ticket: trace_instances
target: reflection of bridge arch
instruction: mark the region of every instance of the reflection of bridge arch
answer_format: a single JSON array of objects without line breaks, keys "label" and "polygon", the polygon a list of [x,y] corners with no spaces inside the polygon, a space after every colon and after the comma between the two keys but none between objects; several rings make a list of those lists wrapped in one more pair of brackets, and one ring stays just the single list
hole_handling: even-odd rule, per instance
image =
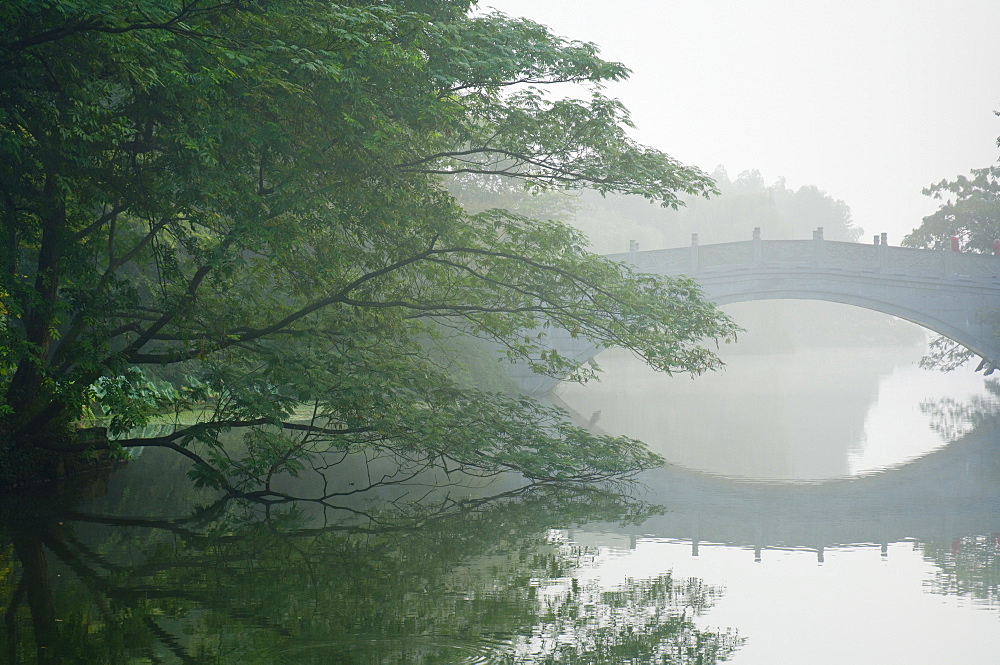
[{"label": "reflection of bridge arch", "polygon": [[862,543],[883,545],[909,539],[941,539],[981,533],[1000,533],[1000,420],[994,417],[959,439],[922,457],[884,471],[865,476],[802,484],[741,481],[672,467],[645,473],[643,479],[651,494],[642,498],[669,508],[637,528],[642,536],[689,541],[696,555],[699,543],[716,543],[756,550],[758,558],[762,549],[816,549],[822,561],[823,548]]},{"label": "reflection of bridge arch", "polygon": [[[709,297],[718,304],[767,299],[810,299],[841,303],[870,309],[902,318],[955,340],[994,364],[1000,364],[1000,340],[987,313],[1000,305],[1000,258],[988,256],[863,244],[824,240],[820,231],[810,240],[763,241],[758,234],[750,241],[699,246],[695,240],[691,247],[612,255],[608,258],[631,263],[642,272],[669,276],[686,275],[695,279]],[[600,348],[565,331],[550,332],[549,345],[581,364],[593,358]],[[532,374],[526,367],[514,366],[511,372],[523,390],[534,395],[554,389],[560,379]]]}]

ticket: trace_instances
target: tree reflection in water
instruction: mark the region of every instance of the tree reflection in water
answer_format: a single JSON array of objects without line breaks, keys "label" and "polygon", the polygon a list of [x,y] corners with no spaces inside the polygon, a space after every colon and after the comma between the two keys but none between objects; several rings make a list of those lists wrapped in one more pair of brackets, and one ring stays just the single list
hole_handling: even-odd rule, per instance
[{"label": "tree reflection in water", "polygon": [[[318,511],[293,503],[277,506],[222,498],[181,518],[157,518],[140,509],[148,490],[141,481],[116,489],[105,499],[94,501],[110,480],[5,497],[0,545],[0,597],[5,608],[1,651],[9,663],[298,663],[618,663],[657,662],[710,664],[726,658],[743,642],[734,632],[698,629],[693,621],[720,593],[696,580],[675,580],[668,574],[649,580],[631,580],[611,590],[576,583],[573,574],[596,554],[553,536],[552,529],[593,521],[639,522],[655,510],[642,502],[592,487],[533,486],[479,498],[450,498]],[[176,484],[173,499],[182,504],[190,491]],[[158,504],[158,514],[170,514],[165,504]]]},{"label": "tree reflection in water", "polygon": [[[927,587],[931,592],[970,598],[994,607],[1000,607],[1000,533],[958,534],[950,541],[928,541],[915,544],[926,560],[936,565],[938,569]],[[993,379],[984,382],[989,395],[975,397],[965,402],[949,399],[922,402],[921,410],[932,417],[933,426],[946,441],[952,444],[963,436],[982,430],[987,432],[1000,430],[1000,381]],[[974,473],[981,480],[994,484],[1000,481],[1000,448],[994,446],[979,457]]]},{"label": "tree reflection in water", "polygon": [[925,559],[939,567],[927,588],[932,592],[969,598],[996,607],[1000,607],[1000,533],[958,536],[950,542],[931,541],[917,544]]},{"label": "tree reflection in water", "polygon": [[988,395],[976,396],[964,402],[950,398],[922,401],[919,409],[931,418],[931,426],[947,443],[951,443],[978,427],[997,426],[997,421],[1000,414],[1000,381],[991,378],[983,383]]}]

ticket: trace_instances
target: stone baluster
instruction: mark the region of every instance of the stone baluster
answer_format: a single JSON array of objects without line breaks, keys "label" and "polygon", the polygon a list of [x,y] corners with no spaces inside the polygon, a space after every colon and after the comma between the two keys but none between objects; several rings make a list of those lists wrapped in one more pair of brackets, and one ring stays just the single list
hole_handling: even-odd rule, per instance
[{"label": "stone baluster", "polygon": [[943,269],[945,277],[951,277],[957,274],[957,270],[955,263],[955,257],[957,253],[946,249],[943,253],[944,255]]},{"label": "stone baluster", "polygon": [[762,259],[762,251],[761,228],[756,226],[753,230],[752,244],[753,242],[753,267],[756,269],[761,267]]},{"label": "stone baluster", "polygon": [[825,247],[823,233],[823,227],[819,227],[813,232],[814,250],[814,263],[817,268],[822,268],[825,264]]}]

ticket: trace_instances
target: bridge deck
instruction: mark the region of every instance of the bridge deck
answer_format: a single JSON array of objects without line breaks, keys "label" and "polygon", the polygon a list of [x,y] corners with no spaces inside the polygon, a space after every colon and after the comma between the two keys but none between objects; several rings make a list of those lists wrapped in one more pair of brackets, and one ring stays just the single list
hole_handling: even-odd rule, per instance
[{"label": "bridge deck", "polygon": [[613,260],[629,262],[642,271],[668,275],[686,274],[693,277],[705,273],[743,269],[758,270],[797,268],[842,270],[858,273],[879,273],[913,277],[956,278],[992,283],[1000,279],[1000,257],[987,255],[917,249],[824,240],[819,238],[812,240],[754,240],[656,250],[638,251],[608,255]]}]

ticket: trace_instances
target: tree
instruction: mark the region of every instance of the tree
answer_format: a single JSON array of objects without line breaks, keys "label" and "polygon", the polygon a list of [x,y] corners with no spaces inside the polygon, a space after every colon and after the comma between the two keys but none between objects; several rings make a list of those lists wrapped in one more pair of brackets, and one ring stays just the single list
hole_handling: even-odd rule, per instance
[{"label": "tree", "polygon": [[[963,251],[978,253],[994,252],[994,244],[1000,237],[1000,166],[971,170],[971,177],[960,175],[953,181],[943,180],[924,189],[923,194],[944,201],[936,212],[924,218],[921,224],[903,239],[902,246],[930,249],[951,249],[951,237],[957,237]],[[930,352],[921,361],[922,367],[952,371],[976,356],[973,352],[947,337],[939,336],[931,341]],[[996,312],[984,313],[996,325],[1000,323]],[[987,367],[985,360],[978,369]],[[986,373],[991,373],[996,369],[991,367]]]},{"label": "tree", "polygon": [[[676,207],[680,196],[712,193],[712,179],[628,138],[629,115],[600,85],[627,77],[624,66],[600,59],[593,44],[564,40],[529,20],[472,12],[474,3],[439,0],[328,3],[305,0],[143,0],[131,3],[15,0],[0,7],[0,121],[3,293],[0,369],[4,396],[0,464],[16,480],[54,455],[146,445],[168,447],[194,460],[196,480],[233,491],[268,488],[276,475],[314,464],[321,468],[354,453],[391,458],[408,474],[429,466],[489,476],[513,468],[534,478],[607,477],[659,462],[635,441],[591,436],[528,400],[459,389],[421,343],[451,328],[493,341],[509,359],[528,359],[538,372],[586,374],[544,347],[545,327],[564,326],[601,344],[625,346],[660,370],[702,372],[720,365],[702,340],[729,340],[736,329],[688,280],[651,278],[587,253],[582,235],[559,223],[492,210],[469,214],[446,192],[445,180],[457,174],[504,177],[535,190],[589,186],[605,193],[630,193]],[[159,412],[187,412],[170,433],[142,440],[127,434]],[[584,99],[547,94],[554,83],[576,84]],[[104,417],[105,430],[76,431],[89,412]]]},{"label": "tree", "polygon": [[971,177],[960,175],[953,181],[943,180],[924,189],[922,194],[944,201],[936,212],[924,218],[921,224],[903,239],[902,244],[906,246],[931,249],[951,249],[950,239],[953,235],[959,238],[963,250],[978,253],[990,253],[994,251],[994,242],[1000,238],[1000,167],[994,166],[971,170]]}]

